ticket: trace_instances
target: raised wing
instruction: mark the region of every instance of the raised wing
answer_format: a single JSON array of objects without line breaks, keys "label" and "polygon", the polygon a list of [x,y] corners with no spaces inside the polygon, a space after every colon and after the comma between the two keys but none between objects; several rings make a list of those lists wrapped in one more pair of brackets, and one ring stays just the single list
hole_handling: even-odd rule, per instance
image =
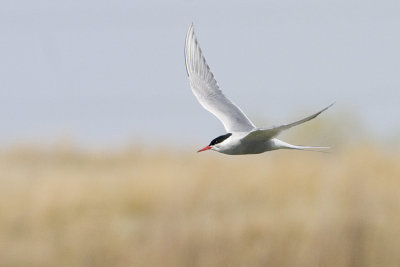
[{"label": "raised wing", "polygon": [[191,24],[187,33],[185,45],[185,59],[187,72],[192,90],[194,94],[202,106],[217,117],[223,124],[227,132],[244,132],[253,130],[255,126],[239,108],[227,98],[224,95],[220,89],[203,55],[195,35],[194,32],[193,24]]},{"label": "raised wing", "polygon": [[253,131],[246,136],[243,140],[267,140],[275,137],[281,133],[281,132],[290,128],[306,122],[313,119],[326,110],[331,107],[334,103],[332,103],[332,104],[318,112],[312,115],[298,121],[292,123],[279,126],[266,129],[258,129]]}]

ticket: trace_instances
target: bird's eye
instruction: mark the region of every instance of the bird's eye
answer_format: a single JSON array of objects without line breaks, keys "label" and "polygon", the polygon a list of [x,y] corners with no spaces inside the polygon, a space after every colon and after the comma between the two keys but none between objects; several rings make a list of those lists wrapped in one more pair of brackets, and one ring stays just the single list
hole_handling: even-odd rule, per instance
[{"label": "bird's eye", "polygon": [[208,145],[211,146],[212,146],[222,142],[228,138],[232,135],[232,133],[228,133],[228,134],[223,135],[216,138],[212,140],[210,144]]}]

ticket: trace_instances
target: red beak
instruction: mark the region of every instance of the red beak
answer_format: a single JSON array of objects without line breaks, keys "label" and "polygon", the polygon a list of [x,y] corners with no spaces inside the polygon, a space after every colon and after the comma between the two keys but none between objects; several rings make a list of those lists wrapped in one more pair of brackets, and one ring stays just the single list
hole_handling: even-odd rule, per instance
[{"label": "red beak", "polygon": [[211,149],[213,147],[209,146],[207,146],[203,148],[196,152],[200,152]]}]

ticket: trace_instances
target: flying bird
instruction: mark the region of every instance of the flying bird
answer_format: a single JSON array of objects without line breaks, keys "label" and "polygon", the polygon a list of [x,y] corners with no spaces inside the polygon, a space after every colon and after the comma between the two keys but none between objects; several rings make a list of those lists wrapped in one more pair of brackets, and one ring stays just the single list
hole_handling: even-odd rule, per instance
[{"label": "flying bird", "polygon": [[231,155],[252,154],[257,154],[272,150],[283,149],[322,151],[330,147],[321,147],[292,145],[276,138],[281,132],[288,129],[306,122],[313,119],[333,105],[333,104],[310,116],[292,123],[280,125],[281,126],[266,128],[259,128],[254,125],[238,106],[229,100],[220,89],[217,82],[206,61],[194,32],[193,22],[189,28],[186,36],[185,45],[185,60],[187,73],[192,91],[199,102],[203,107],[217,117],[222,123],[227,133],[217,137],[210,142],[211,143],[198,151],[213,150],[222,153]]}]

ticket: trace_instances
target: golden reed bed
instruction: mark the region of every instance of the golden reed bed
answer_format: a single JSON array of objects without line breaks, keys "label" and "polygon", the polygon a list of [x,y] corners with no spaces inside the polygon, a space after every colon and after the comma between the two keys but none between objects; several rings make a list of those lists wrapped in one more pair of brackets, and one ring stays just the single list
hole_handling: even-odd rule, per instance
[{"label": "golden reed bed", "polygon": [[0,266],[305,266],[339,267],[344,266],[400,266],[400,153],[382,151],[371,146],[360,146],[329,154],[304,152],[282,151],[253,156],[240,156],[230,157],[214,153],[170,152],[163,151],[141,152],[134,148],[110,152],[85,152],[73,149],[31,148],[3,149],[0,153]]}]

